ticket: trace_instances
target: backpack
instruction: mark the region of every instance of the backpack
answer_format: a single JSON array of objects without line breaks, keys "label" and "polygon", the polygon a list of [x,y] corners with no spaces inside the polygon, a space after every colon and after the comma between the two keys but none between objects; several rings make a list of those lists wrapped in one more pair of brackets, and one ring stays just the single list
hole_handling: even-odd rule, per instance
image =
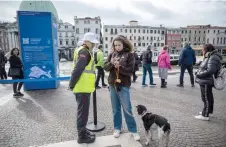
[{"label": "backpack", "polygon": [[223,90],[226,86],[226,68],[223,66],[221,66],[221,68],[218,73],[216,79],[214,75],[213,76],[214,84],[214,88],[218,90]]}]

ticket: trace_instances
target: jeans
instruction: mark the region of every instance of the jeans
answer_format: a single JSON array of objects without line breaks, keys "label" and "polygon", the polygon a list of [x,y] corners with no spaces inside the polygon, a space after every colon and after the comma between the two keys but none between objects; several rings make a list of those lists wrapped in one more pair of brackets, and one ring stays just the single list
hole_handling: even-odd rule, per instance
[{"label": "jeans", "polygon": [[145,64],[141,65],[143,66],[143,76],[142,85],[145,85],[146,81],[146,76],[148,71],[149,75],[150,83],[148,84],[153,84],[153,75],[152,71],[151,64]]},{"label": "jeans", "polygon": [[89,114],[90,98],[91,93],[75,93],[75,95],[77,103],[77,126],[78,136],[80,136],[80,137],[84,135],[84,132],[86,132],[86,126],[88,119]]},{"label": "jeans", "polygon": [[101,66],[98,66],[96,67],[98,71],[97,76],[96,83],[95,84],[96,88],[99,84],[99,81],[101,77],[102,82],[102,86],[105,85],[104,79],[105,75],[104,70]]},{"label": "jeans", "polygon": [[210,85],[200,85],[201,94],[202,100],[204,104],[204,107],[202,113],[203,116],[208,117],[209,115],[210,112],[212,115],[213,111],[214,99],[213,97],[212,88],[214,86]]},{"label": "jeans", "polygon": [[[14,82],[13,85],[13,91],[15,95],[18,91],[19,93],[23,85],[23,82]],[[13,80],[19,79],[23,79],[23,77],[12,77]]]},{"label": "jeans", "polygon": [[194,79],[193,70],[193,66],[191,65],[186,65],[182,64],[181,66],[180,81],[180,85],[183,85],[185,83],[183,82],[185,70],[187,69],[190,76],[190,80],[192,85],[194,85]]},{"label": "jeans", "polygon": [[[121,130],[122,124],[122,116],[121,107],[123,103],[124,108],[131,114],[132,114],[132,108],[130,98],[130,88],[121,86],[120,89],[122,90],[118,91],[118,93],[119,97],[118,97],[114,87],[115,86],[111,85],[109,86],[111,101],[113,114],[114,128],[114,129],[119,130]],[[133,117],[129,115],[123,110],[127,127],[129,131],[130,132],[135,133],[137,132],[137,128],[136,123],[134,117]],[[120,102],[119,100],[120,97]]]}]

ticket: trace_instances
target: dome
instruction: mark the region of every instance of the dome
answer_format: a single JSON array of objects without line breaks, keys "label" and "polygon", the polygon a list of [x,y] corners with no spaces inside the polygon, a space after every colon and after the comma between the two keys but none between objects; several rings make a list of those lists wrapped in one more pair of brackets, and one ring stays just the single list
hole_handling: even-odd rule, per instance
[{"label": "dome", "polygon": [[52,12],[55,17],[56,17],[57,21],[59,20],[58,17],[57,11],[53,3],[49,0],[38,0],[40,1],[32,0],[22,0],[21,5],[20,3],[19,11],[32,11],[47,12]]}]

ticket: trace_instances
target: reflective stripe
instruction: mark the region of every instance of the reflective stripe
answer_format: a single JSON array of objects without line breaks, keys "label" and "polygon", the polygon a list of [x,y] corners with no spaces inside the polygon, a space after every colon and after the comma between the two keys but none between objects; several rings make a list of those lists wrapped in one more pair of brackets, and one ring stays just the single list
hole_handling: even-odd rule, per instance
[{"label": "reflective stripe", "polygon": [[95,74],[95,71],[89,70],[85,70],[82,72],[86,73],[90,73]]}]

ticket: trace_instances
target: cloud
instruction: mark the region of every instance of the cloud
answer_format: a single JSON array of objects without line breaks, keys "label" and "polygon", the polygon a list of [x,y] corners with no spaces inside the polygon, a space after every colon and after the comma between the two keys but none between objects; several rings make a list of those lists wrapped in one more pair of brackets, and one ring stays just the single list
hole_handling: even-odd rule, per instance
[{"label": "cloud", "polygon": [[[140,25],[158,26],[162,24],[167,27],[181,27],[189,25],[197,25],[206,24],[217,25],[221,25],[221,26],[226,24],[226,17],[224,16],[226,13],[226,2],[203,2],[196,0],[172,0],[168,1],[164,0],[116,0],[112,1],[94,0],[68,0],[64,1],[52,0],[58,12],[59,18],[66,22],[74,24],[74,16],[83,17],[94,17],[101,16],[102,21],[105,25],[126,24],[131,20],[137,20]],[[0,1],[0,20],[9,21],[15,21],[16,12],[19,7],[20,1]]]}]

